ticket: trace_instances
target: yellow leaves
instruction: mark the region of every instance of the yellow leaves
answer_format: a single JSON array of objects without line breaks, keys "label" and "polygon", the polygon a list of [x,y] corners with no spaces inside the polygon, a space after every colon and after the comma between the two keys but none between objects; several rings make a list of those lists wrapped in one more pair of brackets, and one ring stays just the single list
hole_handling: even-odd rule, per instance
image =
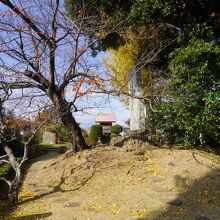
[{"label": "yellow leaves", "polygon": [[131,211],[131,216],[135,216],[142,217],[146,216],[147,212],[147,210],[145,209],[141,209],[139,210],[135,210]]},{"label": "yellow leaves", "polygon": [[128,75],[128,71],[132,69],[134,65],[134,58],[136,55],[138,51],[137,50],[137,46],[135,41],[129,41],[120,47],[116,50],[110,49],[108,51],[110,54],[110,58],[108,57],[103,58],[103,60],[108,69],[113,73],[110,77],[111,84],[116,87],[120,86],[120,88],[123,87],[123,91],[127,91]]},{"label": "yellow leaves", "polygon": [[100,204],[96,203],[97,204],[93,204],[89,206],[87,210],[91,212],[97,212],[101,211],[102,208]]},{"label": "yellow leaves", "polygon": [[28,200],[34,198],[36,195],[36,193],[29,191],[26,189],[22,189],[21,193],[19,195],[19,201],[22,202],[26,200]]},{"label": "yellow leaves", "polygon": [[207,189],[204,189],[200,191],[199,194],[199,195],[201,197],[196,200],[202,205],[211,205],[209,204],[213,203],[213,201],[217,199],[215,195],[214,196],[212,192],[211,195]]},{"label": "yellow leaves", "polygon": [[[119,90],[119,89],[123,92],[127,92],[128,88],[128,81],[130,80],[129,75],[128,73],[135,67],[140,57],[141,50],[143,49],[141,46],[140,42],[142,38],[142,37],[128,29],[127,33],[127,37],[128,39],[126,43],[117,49],[109,49],[110,56],[103,58],[103,60],[106,66],[110,71],[110,81],[112,85],[113,86]],[[145,94],[149,96],[151,84],[152,79],[150,77],[150,71],[144,64],[141,68],[139,67],[138,72],[140,73],[141,85]]]},{"label": "yellow leaves", "polygon": [[152,163],[147,166],[143,167],[143,169],[151,172],[153,176],[158,176],[162,178],[161,173],[164,171],[156,162],[152,161],[150,162]]},{"label": "yellow leaves", "polygon": [[119,205],[115,203],[115,205],[114,203],[109,213],[112,215],[117,215],[120,211],[120,206]]}]

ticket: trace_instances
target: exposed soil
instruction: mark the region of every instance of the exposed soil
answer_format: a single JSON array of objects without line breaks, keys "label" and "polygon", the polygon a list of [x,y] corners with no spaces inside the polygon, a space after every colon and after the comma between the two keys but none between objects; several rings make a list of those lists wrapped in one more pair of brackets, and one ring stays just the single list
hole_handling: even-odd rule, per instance
[{"label": "exposed soil", "polygon": [[31,163],[25,179],[20,197],[20,205],[15,209],[0,219],[29,219],[74,220],[175,220],[220,220],[220,158],[213,154],[200,151],[186,150],[173,150],[162,148],[158,149],[151,146],[146,146],[141,149],[132,146],[129,148],[118,148],[114,147],[96,148],[92,150],[88,150],[75,154],[68,152],[63,155],[59,155],[54,153],[48,153],[36,159]]}]

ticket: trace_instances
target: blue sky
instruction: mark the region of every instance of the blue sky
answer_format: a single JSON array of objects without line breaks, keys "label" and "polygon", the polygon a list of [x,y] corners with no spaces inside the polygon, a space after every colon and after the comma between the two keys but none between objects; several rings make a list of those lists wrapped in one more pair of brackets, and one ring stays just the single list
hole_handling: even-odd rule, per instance
[{"label": "blue sky", "polygon": [[[126,106],[115,97],[111,96],[103,95],[91,94],[90,97],[86,97],[77,101],[76,106],[83,109],[83,112],[73,113],[79,123],[80,122],[81,126],[85,128],[89,127],[95,123],[95,115],[98,113],[114,113],[117,119],[117,123],[124,125],[126,124],[124,122],[129,118],[129,112]],[[41,103],[42,107],[46,102],[47,105],[48,101],[46,100],[41,100],[37,99],[33,101],[31,106],[29,106],[29,99],[20,101],[13,101],[9,103],[11,109],[13,109],[18,116],[22,112],[27,115],[29,114],[33,116],[33,113],[27,113],[29,112],[33,112]],[[84,65],[91,66],[90,71],[93,72],[93,71],[102,76],[105,70],[102,63],[101,54],[108,58],[108,53],[101,53],[94,58],[91,55],[90,50],[83,56],[86,61]],[[68,61],[65,56],[71,48],[68,44],[66,47],[62,46],[57,52],[56,65],[56,69],[58,76],[62,77],[62,73],[68,68],[68,63],[65,63]],[[16,65],[17,61],[1,53],[0,56],[9,67]],[[69,101],[74,98],[74,93],[69,87],[67,92]],[[21,64],[17,67],[22,70],[27,68],[26,63]],[[25,95],[30,95],[34,91],[24,90]],[[41,69],[47,69],[47,62],[43,62],[42,67],[46,67]],[[32,55],[33,50],[27,53],[28,57],[31,54]],[[44,75],[47,76],[47,71],[42,70]],[[15,96],[21,93],[15,90]],[[76,71],[83,71],[80,66]],[[2,5],[0,5],[1,11],[5,9]],[[6,37],[5,33],[1,33],[1,36]],[[82,44],[84,44],[85,38],[82,38]],[[12,35],[10,31],[11,37],[15,37],[13,33]]]},{"label": "blue sky", "polygon": [[114,97],[110,97],[106,103],[106,98],[103,94],[102,100],[100,100],[100,106],[102,107],[96,107],[93,109],[88,110],[86,113],[81,113],[83,112],[73,114],[76,118],[76,120],[80,123],[81,127],[86,128],[90,127],[91,125],[95,124],[95,118],[97,113],[114,113],[116,116],[117,123],[123,126],[127,126],[125,123],[129,117],[129,112],[128,107],[124,105],[121,101]]}]

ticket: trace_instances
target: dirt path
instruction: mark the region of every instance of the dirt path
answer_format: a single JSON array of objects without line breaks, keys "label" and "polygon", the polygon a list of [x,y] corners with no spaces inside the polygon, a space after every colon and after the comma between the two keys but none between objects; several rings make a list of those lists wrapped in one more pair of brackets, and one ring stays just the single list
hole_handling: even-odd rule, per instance
[{"label": "dirt path", "polygon": [[23,188],[20,199],[21,203],[17,209],[9,215],[0,219],[23,219],[80,220],[180,220],[220,220],[220,172],[219,157],[213,155],[183,150],[153,149],[131,150],[106,147],[105,149],[97,148],[91,151],[85,151],[73,156],[72,152],[61,156],[50,153],[38,158],[30,167],[24,182]]}]

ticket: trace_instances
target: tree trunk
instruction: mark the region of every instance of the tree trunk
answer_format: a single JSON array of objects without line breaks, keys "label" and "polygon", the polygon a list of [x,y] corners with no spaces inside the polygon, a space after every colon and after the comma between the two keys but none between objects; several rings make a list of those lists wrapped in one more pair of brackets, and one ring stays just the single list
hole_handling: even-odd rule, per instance
[{"label": "tree trunk", "polygon": [[18,195],[20,187],[22,183],[22,165],[25,163],[19,165],[19,163],[17,162],[15,157],[11,149],[5,144],[2,145],[4,149],[7,154],[11,165],[15,172],[15,176],[13,180],[14,181],[5,181],[8,185],[9,186],[8,195],[8,201],[9,205],[14,207],[14,206],[18,204]]},{"label": "tree trunk", "polygon": [[90,148],[89,147],[86,143],[82,135],[81,129],[73,116],[71,111],[71,107],[69,103],[64,99],[60,97],[57,95],[53,95],[51,98],[52,101],[57,110],[60,115],[61,120],[63,124],[66,128],[70,135],[70,140],[72,144],[72,147],[73,151],[77,152],[86,149]]},{"label": "tree trunk", "polygon": [[13,207],[17,205],[18,204],[18,200],[19,186],[12,186],[14,187],[9,187],[8,196],[8,200],[9,206]]},{"label": "tree trunk", "polygon": [[9,187],[8,196],[8,201],[9,205],[13,207],[17,205],[18,204],[18,200],[19,190],[21,186],[22,182],[22,178],[21,171],[18,167],[18,170],[16,171],[16,175],[14,179],[11,183]]},{"label": "tree trunk", "polygon": [[63,111],[61,110],[60,112],[61,116],[61,120],[63,124],[67,129],[71,136],[70,137],[71,142],[73,145],[73,150],[76,152],[89,148],[84,139],[82,135],[82,134],[81,130],[79,126],[72,115],[71,111]]}]

